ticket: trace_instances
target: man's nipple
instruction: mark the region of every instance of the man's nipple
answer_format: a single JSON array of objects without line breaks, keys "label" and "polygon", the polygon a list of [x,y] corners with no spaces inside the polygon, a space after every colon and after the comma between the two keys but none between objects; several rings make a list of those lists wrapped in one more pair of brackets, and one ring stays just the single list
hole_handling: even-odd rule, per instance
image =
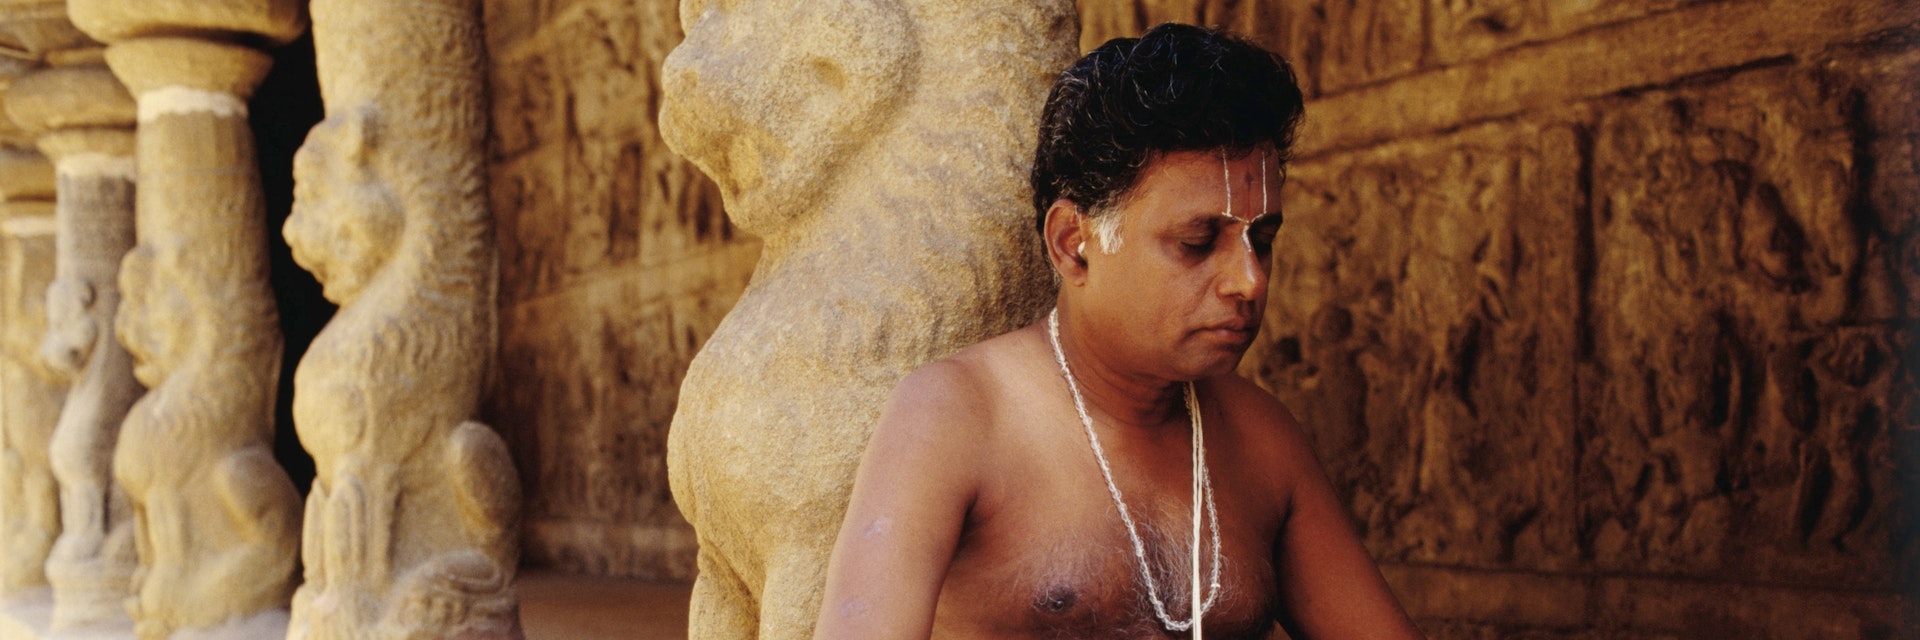
[{"label": "man's nipple", "polygon": [[1078,600],[1078,594],[1076,590],[1068,586],[1062,585],[1055,585],[1045,589],[1035,597],[1032,607],[1038,612],[1050,614],[1059,614],[1069,611]]}]

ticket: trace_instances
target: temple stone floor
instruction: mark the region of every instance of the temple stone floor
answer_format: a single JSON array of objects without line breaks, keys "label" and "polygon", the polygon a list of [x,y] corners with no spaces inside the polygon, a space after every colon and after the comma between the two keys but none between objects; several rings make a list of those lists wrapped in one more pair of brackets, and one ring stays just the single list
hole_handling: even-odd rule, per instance
[{"label": "temple stone floor", "polygon": [[519,575],[517,586],[521,600],[521,619],[527,640],[594,640],[604,638],[639,640],[680,640],[685,638],[690,584],[661,583],[630,579],[555,574],[550,572],[530,571]]},{"label": "temple stone floor", "polygon": [[[568,575],[536,571],[521,573],[516,584],[520,597],[523,629],[528,640],[684,640],[690,585],[615,578]],[[43,587],[0,602],[0,640],[133,640],[131,621],[123,618],[90,628],[71,630],[55,634],[47,632],[52,605],[51,592]],[[287,620],[283,610],[196,634],[176,634],[176,640],[248,640],[284,638]]]}]

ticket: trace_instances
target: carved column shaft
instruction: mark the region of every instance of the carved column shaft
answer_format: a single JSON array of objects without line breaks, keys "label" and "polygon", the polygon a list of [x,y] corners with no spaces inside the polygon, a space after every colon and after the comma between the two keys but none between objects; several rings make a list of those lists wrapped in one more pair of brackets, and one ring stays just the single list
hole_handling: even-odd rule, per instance
[{"label": "carved column shaft", "polygon": [[114,473],[135,508],[141,569],[130,610],[141,638],[162,639],[177,630],[207,628],[260,615],[283,617],[291,592],[298,547],[299,495],[270,452],[282,340],[269,278],[264,208],[246,100],[272,64],[267,54],[246,47],[190,38],[137,38],[113,43],[106,54],[109,65],[137,96],[139,119],[137,152],[142,179],[136,216],[139,242],[118,273],[124,298],[116,333],[135,358],[135,375],[152,390],[129,413],[114,459]]},{"label": "carved column shaft", "polygon": [[303,30],[297,3],[286,0],[212,0],[188,3],[69,0],[69,10],[76,26],[109,45],[105,61],[138,99],[138,150],[143,183],[138,200],[138,245],[120,267],[119,282],[126,298],[115,331],[134,357],[136,376],[152,390],[128,414],[113,468],[135,511],[141,569],[130,606],[141,639],[160,640],[189,628],[214,637],[282,636],[298,546],[298,493],[270,450],[282,341],[266,255],[265,214],[246,102],[271,66],[270,56],[231,40],[285,42]]},{"label": "carved column shaft", "polygon": [[47,452],[66,387],[51,370],[40,364],[35,352],[46,328],[44,294],[53,276],[55,181],[52,164],[31,147],[31,140],[0,112],[0,596],[47,584],[43,566],[59,529],[58,493]]},{"label": "carved column shaft", "polygon": [[6,109],[13,120],[37,135],[38,148],[54,162],[56,178],[56,278],[47,293],[49,331],[40,353],[50,364],[72,376],[73,381],[49,447],[53,471],[59,483],[62,531],[45,566],[54,591],[53,628],[66,628],[119,618],[134,564],[131,535],[124,498],[112,481],[109,464],[121,421],[143,389],[132,376],[130,356],[111,335],[119,298],[115,281],[121,257],[132,247],[135,170],[133,155],[134,103],[111,73],[91,55],[81,51],[64,57],[70,64],[37,71],[14,80],[6,96]]},{"label": "carved column shaft", "polygon": [[[703,3],[699,13],[682,16],[687,36],[662,65],[661,132],[668,145],[708,173],[719,187],[730,220],[765,240],[752,282],[689,367],[668,437],[668,468],[674,499],[701,540],[689,632],[692,637],[807,637],[816,619],[827,565],[864,446],[889,391],[908,372],[975,342],[1021,326],[1043,313],[1053,296],[1033,225],[1027,175],[1049,79],[1073,60],[1073,3],[1062,0],[889,1],[819,0],[812,2]],[[781,24],[778,34],[753,32],[755,25]]]},{"label": "carved column shaft", "polygon": [[301,441],[314,458],[317,475],[308,499],[303,541],[307,578],[295,596],[289,639],[430,638],[504,639],[521,637],[512,582],[518,554],[519,483],[503,441],[488,427],[472,420],[494,344],[495,249],[485,186],[484,52],[478,0],[419,0],[395,7],[353,0],[316,0],[311,6],[318,71],[328,117],[313,129],[295,159],[296,203],[284,231],[296,260],[320,279],[326,296],[342,307],[308,349],[295,374],[294,418]]}]

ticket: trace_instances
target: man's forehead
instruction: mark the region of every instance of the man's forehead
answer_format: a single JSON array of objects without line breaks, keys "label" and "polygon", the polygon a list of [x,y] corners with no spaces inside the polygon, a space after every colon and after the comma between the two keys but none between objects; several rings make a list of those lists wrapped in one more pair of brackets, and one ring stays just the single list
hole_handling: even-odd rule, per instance
[{"label": "man's forehead", "polygon": [[[1279,188],[1278,164],[1261,155],[1258,149],[1237,156],[1219,151],[1172,151],[1153,154],[1141,171],[1134,185],[1124,193],[1118,203],[1122,209],[1146,207],[1169,214],[1177,224],[1188,222],[1216,222],[1227,213],[1228,199],[1236,200],[1233,215],[1226,216],[1244,222],[1252,222],[1278,213],[1278,198],[1272,193],[1264,193]],[[1265,209],[1259,205],[1264,201],[1269,204]],[[1247,211],[1259,212],[1249,217]]]},{"label": "man's forehead", "polygon": [[1256,180],[1263,164],[1269,172],[1277,172],[1279,166],[1268,146],[1263,145],[1247,151],[1234,151],[1221,149],[1164,151],[1149,154],[1130,191],[1134,191],[1157,178],[1162,181],[1173,179],[1188,181],[1199,179],[1217,190],[1221,184],[1224,167],[1236,180],[1236,190],[1243,187],[1246,180]]}]

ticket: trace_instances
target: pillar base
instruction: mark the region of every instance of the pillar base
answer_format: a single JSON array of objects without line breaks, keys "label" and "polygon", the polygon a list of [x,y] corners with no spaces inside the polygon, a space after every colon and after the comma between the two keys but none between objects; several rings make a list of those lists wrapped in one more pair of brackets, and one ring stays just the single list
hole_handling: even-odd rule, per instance
[{"label": "pillar base", "polygon": [[[91,625],[56,631],[51,630],[53,598],[50,587],[43,586],[26,590],[0,601],[0,640],[137,640],[132,620],[124,613]],[[208,628],[176,630],[169,640],[281,640],[286,637],[289,615],[285,609],[268,611]]]},{"label": "pillar base", "polygon": [[282,640],[286,638],[290,615],[286,609],[277,609],[258,613],[248,617],[230,621],[213,627],[176,630],[168,640]]},{"label": "pillar base", "polygon": [[0,640],[130,640],[135,638],[132,620],[124,612],[96,623],[52,632],[51,625],[54,607],[52,588],[44,586],[22,591],[0,602]]},{"label": "pillar base", "polygon": [[74,561],[48,560],[46,571],[55,603],[50,610],[51,626],[59,631],[97,626],[129,616],[125,611],[126,589],[135,570],[134,566],[97,557]]}]

